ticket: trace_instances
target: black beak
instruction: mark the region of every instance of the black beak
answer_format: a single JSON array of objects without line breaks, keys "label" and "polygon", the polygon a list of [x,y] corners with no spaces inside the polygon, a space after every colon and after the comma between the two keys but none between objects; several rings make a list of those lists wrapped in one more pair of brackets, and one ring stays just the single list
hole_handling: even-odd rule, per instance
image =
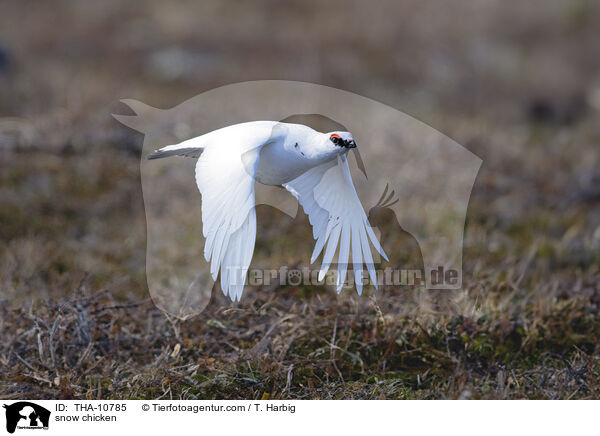
[{"label": "black beak", "polygon": [[358,147],[357,146],[354,140],[346,140],[348,141],[344,141],[344,143],[345,147],[349,149],[354,148]]}]

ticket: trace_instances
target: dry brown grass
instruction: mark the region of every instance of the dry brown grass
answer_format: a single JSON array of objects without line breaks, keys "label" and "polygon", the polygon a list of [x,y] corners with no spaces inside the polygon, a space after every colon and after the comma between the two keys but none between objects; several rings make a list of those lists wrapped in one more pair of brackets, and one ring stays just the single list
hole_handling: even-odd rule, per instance
[{"label": "dry brown grass", "polygon": [[[335,297],[333,293],[315,293],[299,288],[249,292],[242,304],[232,306],[218,297],[199,318],[182,322],[165,316],[148,301],[116,302],[108,292],[89,292],[84,283],[67,299],[40,301],[20,311],[2,310],[3,397],[11,398],[212,398],[506,398],[597,398],[599,387],[596,341],[600,328],[597,317],[598,291],[575,298],[555,296],[547,301],[547,307],[535,307],[548,296],[530,295],[526,300],[514,290],[490,290],[502,294],[494,310],[487,311],[477,301],[493,304],[482,287],[458,296],[430,298],[421,293],[406,291],[380,297],[360,298],[352,296]],[[470,306],[470,316],[453,313]]]}]

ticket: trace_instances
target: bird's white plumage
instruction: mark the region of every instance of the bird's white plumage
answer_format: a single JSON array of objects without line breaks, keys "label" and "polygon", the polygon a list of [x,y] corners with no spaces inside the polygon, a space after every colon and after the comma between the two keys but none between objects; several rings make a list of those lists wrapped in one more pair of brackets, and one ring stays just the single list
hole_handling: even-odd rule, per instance
[{"label": "bird's white plumage", "polygon": [[346,155],[341,155],[336,159],[313,168],[294,180],[284,185],[299,201],[313,226],[313,233],[316,243],[311,259],[312,264],[325,248],[322,265],[318,277],[321,281],[327,272],[339,244],[337,280],[338,293],[345,282],[351,245],[355,283],[358,293],[362,293],[363,258],[372,281],[377,288],[377,281],[370,247],[369,239],[381,255],[387,258],[369,223],[352,181]]},{"label": "bird's white plumage", "polygon": [[203,234],[206,239],[204,251],[205,258],[210,264],[211,275],[215,281],[221,269],[221,288],[234,300],[238,300],[241,295],[244,281],[254,248],[256,232],[256,216],[254,208],[254,180],[245,170],[239,156],[227,156],[224,152],[226,148],[214,148],[204,151],[196,166],[196,181],[202,196],[202,212]]},{"label": "bird's white plumage", "polygon": [[221,285],[223,292],[235,301],[241,298],[245,279],[253,254],[256,236],[256,219],[254,195],[254,183],[260,149],[272,139],[271,128],[267,126],[231,135],[226,144],[219,144],[219,134],[198,142],[205,145],[196,165],[196,182],[202,196],[202,213],[203,235],[206,239],[204,250],[205,259],[210,263],[210,271],[215,282],[220,269],[221,273]]},{"label": "bird's white plumage", "polygon": [[283,186],[296,197],[309,217],[316,243],[311,259],[312,264],[324,249],[323,260],[318,279],[323,280],[338,250],[337,290],[340,291],[346,278],[349,257],[351,252],[357,292],[361,294],[363,263],[367,266],[372,282],[377,285],[370,242],[383,257],[387,258],[369,223],[353,184],[346,155],[348,149],[356,145],[349,132],[336,132],[330,135],[314,131],[307,126],[269,121],[257,121],[228,126],[178,144],[161,148],[148,157],[152,159],[176,155],[197,157],[196,182],[202,196],[202,216],[203,234],[205,238],[204,257],[210,264],[211,276],[216,280],[220,270],[222,291],[234,300],[241,299],[245,280],[253,254],[256,236],[256,221],[254,191],[255,182]]}]

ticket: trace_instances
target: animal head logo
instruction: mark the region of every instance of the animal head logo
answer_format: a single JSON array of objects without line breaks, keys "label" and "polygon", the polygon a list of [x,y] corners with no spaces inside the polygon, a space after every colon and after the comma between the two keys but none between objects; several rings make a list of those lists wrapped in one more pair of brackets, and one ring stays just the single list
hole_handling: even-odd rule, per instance
[{"label": "animal head logo", "polygon": [[6,418],[6,428],[8,433],[14,433],[17,428],[28,429],[48,429],[50,416],[50,411],[34,403],[25,401],[21,401],[8,405],[4,405]]},{"label": "animal head logo", "polygon": [[[183,319],[201,312],[209,302],[214,281],[202,252],[205,240],[202,235],[201,199],[193,180],[195,159],[174,158],[148,161],[146,157],[160,147],[176,143],[228,126],[249,121],[264,120],[304,123],[296,118],[312,114],[325,114],[320,120],[334,120],[340,127],[311,125],[320,132],[351,131],[353,147],[349,147],[348,160],[356,192],[383,247],[389,255],[390,264],[404,269],[403,255],[408,249],[418,253],[417,267],[423,269],[424,287],[428,289],[459,289],[462,285],[462,254],[465,220],[470,194],[482,160],[467,149],[431,127],[389,106],[349,92],[310,83],[268,80],[232,84],[203,93],[171,109],[161,110],[133,100],[122,100],[136,115],[114,115],[121,123],[145,134],[140,167],[147,224],[146,270],[150,294],[160,309]],[[294,219],[298,211],[298,201],[284,189],[255,183],[255,203],[270,205]],[[439,280],[439,271],[453,272],[452,280]],[[262,253],[259,243],[254,256]]]}]

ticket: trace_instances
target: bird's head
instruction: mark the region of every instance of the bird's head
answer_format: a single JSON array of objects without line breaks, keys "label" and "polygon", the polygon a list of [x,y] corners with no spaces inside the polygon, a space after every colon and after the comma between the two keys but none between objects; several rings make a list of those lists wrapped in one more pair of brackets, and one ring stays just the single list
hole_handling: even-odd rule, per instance
[{"label": "bird's head", "polygon": [[335,131],[325,134],[328,138],[329,146],[337,147],[343,152],[347,152],[349,149],[356,148],[356,143],[351,133],[343,131]]},{"label": "bird's head", "polygon": [[334,131],[327,133],[315,132],[305,144],[306,145],[301,152],[303,156],[310,158],[319,162],[325,162],[345,154],[350,150],[356,147],[356,143],[351,133],[344,131]]}]

